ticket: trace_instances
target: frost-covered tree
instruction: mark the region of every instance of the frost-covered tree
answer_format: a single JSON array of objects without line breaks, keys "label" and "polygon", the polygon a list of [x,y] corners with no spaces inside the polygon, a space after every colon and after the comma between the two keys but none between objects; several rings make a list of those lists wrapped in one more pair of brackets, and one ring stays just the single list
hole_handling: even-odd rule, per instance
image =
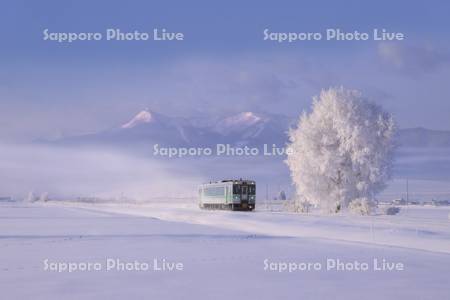
[{"label": "frost-covered tree", "polygon": [[303,113],[296,128],[289,131],[290,143],[286,162],[290,169],[293,182],[296,187],[297,198],[301,202],[308,202],[319,207],[328,212],[336,212],[343,208],[348,208],[352,201],[351,207],[370,207],[375,194],[384,189],[387,182],[391,175],[392,159],[396,127],[392,116],[377,105],[364,99],[360,92],[339,87],[323,90],[318,97],[314,97],[311,114]]},{"label": "frost-covered tree", "polygon": [[24,200],[26,202],[32,202],[36,201],[36,197],[33,191],[30,191]]}]

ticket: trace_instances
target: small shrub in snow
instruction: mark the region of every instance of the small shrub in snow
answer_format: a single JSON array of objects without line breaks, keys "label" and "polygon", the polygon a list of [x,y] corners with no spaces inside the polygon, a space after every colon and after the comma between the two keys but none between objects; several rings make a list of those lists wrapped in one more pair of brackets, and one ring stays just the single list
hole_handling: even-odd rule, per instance
[{"label": "small shrub in snow", "polygon": [[348,206],[350,211],[355,214],[362,215],[368,215],[371,213],[373,206],[371,202],[366,198],[358,198],[360,199],[355,199],[350,202],[349,206]]},{"label": "small shrub in snow", "polygon": [[39,201],[42,202],[47,202],[49,197],[48,198],[48,194],[49,193],[45,192],[41,194],[39,198]]},{"label": "small shrub in snow", "polygon": [[38,200],[38,197],[33,193],[35,192],[30,191],[27,196],[24,200],[26,202],[34,202]]},{"label": "small shrub in snow", "polygon": [[296,203],[296,208],[297,212],[307,213],[311,211],[312,206],[309,202],[305,201],[300,202]]},{"label": "small shrub in snow", "polygon": [[303,213],[307,213],[311,211],[312,206],[309,202],[296,200],[286,200],[283,204],[284,209],[285,211]]}]

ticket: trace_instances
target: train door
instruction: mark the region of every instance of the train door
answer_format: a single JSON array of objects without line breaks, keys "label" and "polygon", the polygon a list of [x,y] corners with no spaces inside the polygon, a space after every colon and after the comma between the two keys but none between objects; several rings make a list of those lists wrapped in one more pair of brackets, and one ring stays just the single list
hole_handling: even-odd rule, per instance
[{"label": "train door", "polygon": [[241,190],[241,200],[243,203],[247,203],[248,201],[248,186],[244,185],[242,185]]}]

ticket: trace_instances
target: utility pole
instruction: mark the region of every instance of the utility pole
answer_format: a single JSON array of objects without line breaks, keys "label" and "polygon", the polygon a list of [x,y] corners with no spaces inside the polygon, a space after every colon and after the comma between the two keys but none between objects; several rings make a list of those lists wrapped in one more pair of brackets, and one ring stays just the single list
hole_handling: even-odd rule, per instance
[{"label": "utility pole", "polygon": [[409,182],[407,177],[406,182],[406,205],[408,205],[409,201]]}]

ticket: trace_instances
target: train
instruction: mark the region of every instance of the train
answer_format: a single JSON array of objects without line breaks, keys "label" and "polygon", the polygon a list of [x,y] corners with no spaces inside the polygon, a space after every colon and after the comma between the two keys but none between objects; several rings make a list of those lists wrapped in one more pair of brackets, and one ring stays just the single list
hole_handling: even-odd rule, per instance
[{"label": "train", "polygon": [[230,179],[232,180],[224,180],[203,184],[199,186],[199,207],[202,209],[214,209],[229,210],[252,211],[255,209],[256,191],[256,183],[252,180],[244,180],[242,179],[236,180]]}]

